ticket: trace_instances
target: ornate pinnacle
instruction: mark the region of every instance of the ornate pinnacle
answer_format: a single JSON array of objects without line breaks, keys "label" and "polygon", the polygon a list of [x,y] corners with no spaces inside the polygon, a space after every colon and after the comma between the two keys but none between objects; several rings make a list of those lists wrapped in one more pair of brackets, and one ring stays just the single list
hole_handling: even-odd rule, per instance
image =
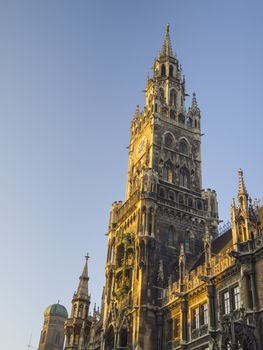
[{"label": "ornate pinnacle", "polygon": [[199,110],[198,106],[195,92],[194,92],[192,97],[192,101],[191,108],[192,113],[196,113],[197,111],[199,114]]},{"label": "ornate pinnacle", "polygon": [[247,192],[245,185],[243,176],[243,172],[242,169],[239,169],[238,173],[239,179],[239,190],[238,195],[246,195],[246,196],[248,195]]},{"label": "ornate pinnacle", "polygon": [[173,56],[173,54],[171,44],[169,31],[170,29],[169,24],[167,24],[165,33],[164,40],[161,53],[162,56]]},{"label": "ornate pinnacle", "polygon": [[135,118],[140,116],[140,107],[138,103],[136,106],[134,117]]}]

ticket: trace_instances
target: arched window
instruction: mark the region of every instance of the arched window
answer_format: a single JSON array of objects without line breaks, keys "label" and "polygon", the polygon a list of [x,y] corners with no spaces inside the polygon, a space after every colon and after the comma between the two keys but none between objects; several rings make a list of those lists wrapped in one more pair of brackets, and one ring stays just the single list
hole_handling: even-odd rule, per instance
[{"label": "arched window", "polygon": [[171,110],[170,113],[170,119],[175,120],[176,118],[176,114],[174,110]]},{"label": "arched window", "polygon": [[179,146],[179,152],[183,154],[186,154],[187,156],[188,152],[188,145],[187,143],[184,139],[180,141]]},{"label": "arched window", "polygon": [[78,317],[81,318],[82,318],[83,312],[83,304],[80,304],[78,312]]},{"label": "arched window", "polygon": [[170,245],[174,245],[175,241],[175,230],[173,226],[170,226],[168,229],[168,244]]},{"label": "arched window", "polygon": [[176,106],[176,93],[174,89],[171,89],[170,94],[170,106]]},{"label": "arched window", "polygon": [[141,221],[141,226],[143,236],[145,234],[146,224],[146,208],[144,207],[142,208]]},{"label": "arched window", "polygon": [[164,143],[166,147],[171,148],[172,148],[173,144],[173,139],[171,135],[170,134],[166,134],[165,137]]},{"label": "arched window", "polygon": [[188,199],[188,205],[189,207],[193,207],[193,200],[190,196]]},{"label": "arched window", "polygon": [[180,174],[180,186],[187,188],[191,187],[190,186],[190,177],[189,172],[187,168],[183,167],[182,169],[181,167]]},{"label": "arched window", "polygon": [[105,350],[112,350],[114,347],[114,342],[115,336],[113,326],[111,325],[108,330],[106,334],[105,341]]},{"label": "arched window", "polygon": [[196,120],[194,121],[195,127],[196,129],[197,127],[197,121]]},{"label": "arched window", "polygon": [[169,67],[169,76],[172,77],[173,77],[173,67],[171,64]]},{"label": "arched window", "polygon": [[121,348],[125,348],[127,347],[128,337],[127,331],[126,327],[125,329],[123,328],[120,333],[120,337],[119,346]]},{"label": "arched window", "polygon": [[148,225],[148,233],[150,236],[153,232],[153,208],[150,208],[149,210]]},{"label": "arched window", "polygon": [[172,164],[168,161],[169,162],[166,162],[164,166],[163,177],[164,180],[169,182],[172,183],[173,183],[173,168]]},{"label": "arched window", "polygon": [[75,304],[73,310],[73,317],[77,317],[77,304]]},{"label": "arched window", "polygon": [[166,69],[164,63],[161,67],[161,75],[162,77],[166,76]]},{"label": "arched window", "polygon": [[179,123],[184,124],[185,124],[185,117],[183,113],[180,113],[178,117],[178,119]]}]

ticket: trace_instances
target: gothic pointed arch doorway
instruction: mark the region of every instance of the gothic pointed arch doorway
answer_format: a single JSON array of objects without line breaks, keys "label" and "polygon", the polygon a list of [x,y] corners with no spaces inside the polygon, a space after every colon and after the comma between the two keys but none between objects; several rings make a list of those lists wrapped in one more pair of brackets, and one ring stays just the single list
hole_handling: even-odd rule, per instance
[{"label": "gothic pointed arch doorway", "polygon": [[115,333],[112,325],[111,325],[108,330],[105,337],[105,350],[112,350],[114,349],[115,337]]}]

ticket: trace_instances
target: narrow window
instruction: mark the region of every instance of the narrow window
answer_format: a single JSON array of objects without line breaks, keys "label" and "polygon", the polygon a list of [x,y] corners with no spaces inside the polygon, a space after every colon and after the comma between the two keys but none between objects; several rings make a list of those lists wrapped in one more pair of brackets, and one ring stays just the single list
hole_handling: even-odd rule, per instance
[{"label": "narrow window", "polygon": [[183,167],[180,171],[180,186],[187,188],[191,187],[190,186],[190,177],[189,172],[187,168]]},{"label": "narrow window", "polygon": [[234,303],[234,308],[235,310],[240,308],[240,291],[239,286],[237,286],[233,289]]},{"label": "narrow window", "polygon": [[207,325],[208,323],[208,305],[209,304],[205,303],[201,305],[200,312],[200,324],[203,325]]},{"label": "narrow window", "polygon": [[185,140],[181,140],[179,146],[179,152],[186,155],[188,154],[188,145],[186,141]]},{"label": "narrow window", "polygon": [[174,245],[175,234],[175,230],[173,226],[170,226],[168,230],[168,244],[170,245]]},{"label": "narrow window", "polygon": [[166,76],[166,69],[164,63],[161,67],[161,76],[164,77]]},{"label": "narrow window", "polygon": [[167,170],[167,181],[171,183],[173,183],[173,173],[171,168],[169,167]]},{"label": "narrow window", "polygon": [[170,106],[176,106],[176,93],[174,89],[173,88],[170,92],[170,100],[169,102]]},{"label": "narrow window", "polygon": [[200,326],[199,310],[199,307],[197,307],[193,309],[192,312],[192,319],[193,329],[198,329]]},{"label": "narrow window", "polygon": [[164,143],[166,147],[171,148],[172,148],[173,144],[173,139],[171,135],[170,134],[166,134],[165,137]]},{"label": "narrow window", "polygon": [[172,77],[173,77],[173,67],[171,64],[169,67],[169,76]]},{"label": "narrow window", "polygon": [[175,318],[174,321],[174,338],[178,338],[180,334],[179,333],[179,318]]},{"label": "narrow window", "polygon": [[224,314],[229,314],[230,312],[230,300],[229,291],[228,291],[224,293],[223,294],[223,302],[224,310]]}]

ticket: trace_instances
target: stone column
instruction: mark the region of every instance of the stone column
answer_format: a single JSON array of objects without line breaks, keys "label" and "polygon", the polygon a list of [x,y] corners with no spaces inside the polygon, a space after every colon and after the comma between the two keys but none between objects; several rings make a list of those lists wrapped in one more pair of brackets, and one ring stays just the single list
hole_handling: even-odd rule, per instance
[{"label": "stone column", "polygon": [[256,286],[256,277],[254,272],[253,271],[250,275],[251,285],[252,293],[253,307],[254,309],[258,307],[257,289]]},{"label": "stone column", "polygon": [[182,328],[182,344],[185,344],[187,342],[188,334],[188,320],[187,316],[188,312],[188,305],[187,301],[183,298],[182,297],[181,303],[182,321],[181,330]]},{"label": "stone column", "polygon": [[216,319],[215,300],[215,289],[213,285],[211,284],[210,283],[207,287],[208,295],[208,303],[209,321],[209,327],[213,332],[216,328]]}]

